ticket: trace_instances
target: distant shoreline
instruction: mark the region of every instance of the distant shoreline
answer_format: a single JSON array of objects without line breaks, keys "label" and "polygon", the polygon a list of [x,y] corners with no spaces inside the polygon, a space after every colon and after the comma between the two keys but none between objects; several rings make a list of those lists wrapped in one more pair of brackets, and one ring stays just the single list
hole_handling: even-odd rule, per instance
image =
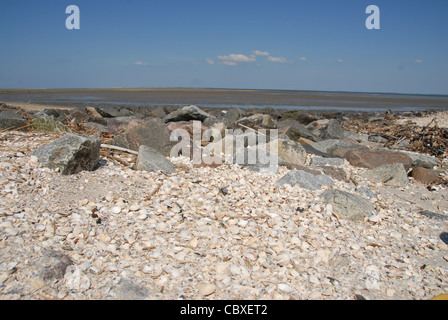
[{"label": "distant shoreline", "polygon": [[45,105],[61,108],[79,108],[85,106],[118,107],[135,106],[147,107],[195,105],[207,108],[231,108],[235,107],[244,108],[258,108],[291,109],[311,111],[359,111],[374,112],[391,110],[396,111],[411,111],[448,110],[448,96],[434,95],[383,93],[365,93],[313,91],[273,90],[241,89],[211,89],[167,88],[107,88],[103,89],[0,89],[0,102],[20,104]]}]

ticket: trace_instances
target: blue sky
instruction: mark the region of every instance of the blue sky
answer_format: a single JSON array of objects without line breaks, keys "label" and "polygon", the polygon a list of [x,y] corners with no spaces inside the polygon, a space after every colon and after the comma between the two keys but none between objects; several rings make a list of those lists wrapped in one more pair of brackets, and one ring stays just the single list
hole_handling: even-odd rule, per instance
[{"label": "blue sky", "polygon": [[[448,94],[448,0],[413,1],[409,0],[338,0],[308,1],[292,0],[189,1],[98,0],[42,1],[2,0],[0,4],[0,88],[95,88],[118,87],[186,87],[348,91],[435,94]],[[77,5],[80,10],[80,30],[68,30],[64,24],[68,16],[65,12],[68,5]],[[380,8],[380,30],[368,30],[364,24],[367,18],[366,7],[372,4]]]}]

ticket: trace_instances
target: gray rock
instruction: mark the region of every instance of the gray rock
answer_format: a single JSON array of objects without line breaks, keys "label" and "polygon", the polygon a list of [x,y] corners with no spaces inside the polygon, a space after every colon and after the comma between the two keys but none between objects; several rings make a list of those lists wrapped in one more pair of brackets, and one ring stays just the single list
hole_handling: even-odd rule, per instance
[{"label": "gray rock", "polygon": [[98,164],[99,158],[99,154],[101,142],[99,138],[95,136],[86,137],[69,133],[64,136],[50,143],[35,150],[32,154],[37,157],[40,164],[51,169],[59,169],[62,175],[66,175],[75,174],[81,171],[91,171]]},{"label": "gray rock", "polygon": [[345,131],[345,138],[351,140],[353,140],[359,142],[365,142],[369,141],[369,135],[367,134],[356,133],[352,131]]},{"label": "gray rock", "polygon": [[279,135],[286,135],[292,140],[298,141],[301,137],[314,141],[319,141],[322,139],[309,130],[302,124],[295,120],[289,120],[285,121],[279,122],[277,126]]},{"label": "gray rock", "polygon": [[321,198],[323,198],[325,205],[332,204],[333,211],[338,217],[352,221],[362,221],[366,217],[373,215],[375,211],[374,205],[367,200],[359,196],[343,191],[335,189],[331,189],[326,191],[321,194]]},{"label": "gray rock", "polygon": [[372,198],[376,199],[379,197],[374,193],[372,192],[370,188],[366,187],[364,187],[358,186],[360,187],[356,187],[355,190],[357,192],[363,196],[367,197],[368,198]]},{"label": "gray rock", "polygon": [[367,179],[376,182],[380,182],[392,186],[403,186],[407,184],[408,180],[407,173],[402,163],[393,163],[379,166],[373,169],[366,172],[363,176]]},{"label": "gray rock", "polygon": [[161,106],[156,108],[150,113],[153,115],[153,116],[161,119],[165,117],[169,112],[166,107]]},{"label": "gray rock", "polygon": [[173,112],[172,112],[166,116],[164,118],[165,123],[171,122],[184,121],[196,120],[203,121],[207,118],[211,116],[196,106],[190,105],[192,106],[186,106]]},{"label": "gray rock", "polygon": [[284,161],[288,163],[294,164],[301,165],[305,164],[306,160],[307,154],[303,146],[299,142],[288,140],[278,139],[268,143],[265,145],[260,145],[259,148],[265,148],[265,149],[275,153]]},{"label": "gray rock", "polygon": [[0,131],[3,130],[12,130],[20,128],[25,126],[29,124],[28,123],[23,117],[18,114],[8,111],[4,111],[0,112]]},{"label": "gray rock", "polygon": [[342,139],[346,136],[343,129],[339,122],[335,119],[331,119],[327,124],[325,128],[321,131],[320,137],[323,139]]},{"label": "gray rock", "polygon": [[380,143],[384,143],[388,141],[388,139],[380,135],[376,134],[372,134],[368,135],[368,141],[373,142]]},{"label": "gray rock", "polygon": [[311,163],[312,165],[327,166],[339,166],[344,164],[344,159],[340,158],[332,158],[326,157],[312,156],[311,159]]},{"label": "gray rock", "polygon": [[139,153],[137,158],[136,167],[137,170],[148,171],[160,171],[166,174],[170,174],[175,172],[174,165],[164,156],[156,150],[148,146],[141,145],[139,149]]},{"label": "gray rock", "polygon": [[432,212],[427,210],[423,210],[423,211],[418,212],[419,214],[431,219],[441,221],[448,221],[448,215],[441,214]]},{"label": "gray rock", "polygon": [[238,148],[227,161],[228,164],[238,164],[252,171],[263,173],[273,173],[277,172],[278,165],[283,165],[284,161],[274,153],[268,151],[264,149],[250,148]]},{"label": "gray rock", "polygon": [[412,161],[411,166],[415,168],[416,167],[422,167],[428,169],[432,169],[436,167],[440,166],[440,160],[433,156],[409,152],[401,151],[410,157]]},{"label": "gray rock", "polygon": [[282,185],[288,184],[292,186],[298,185],[303,188],[310,190],[318,190],[324,185],[333,186],[334,184],[333,180],[329,177],[325,175],[314,175],[308,172],[301,170],[292,171],[287,174],[277,181],[277,184]]},{"label": "gray rock", "polygon": [[68,117],[70,119],[70,123],[74,124],[78,124],[83,122],[87,122],[90,117],[86,112],[83,112],[79,110],[75,110],[69,113]]},{"label": "gray rock", "polygon": [[134,114],[128,109],[123,107],[98,107],[94,109],[103,117],[106,118],[122,117],[126,117]]},{"label": "gray rock", "polygon": [[166,157],[170,155],[170,151],[177,143],[177,141],[171,141],[170,132],[163,120],[156,118],[145,120],[133,120],[133,123],[128,126],[123,133],[117,136],[112,140],[111,144],[137,151],[139,150],[140,145],[146,145],[160,152]]},{"label": "gray rock", "polygon": [[316,142],[311,145],[313,148],[319,151],[324,153],[329,154],[331,153],[333,149],[343,147],[349,146],[350,145],[346,142],[339,139],[327,139],[327,140]]},{"label": "gray rock", "polygon": [[228,110],[222,118],[222,122],[228,127],[233,127],[233,122],[235,122],[246,115],[246,112],[243,110],[239,108],[232,108]]}]

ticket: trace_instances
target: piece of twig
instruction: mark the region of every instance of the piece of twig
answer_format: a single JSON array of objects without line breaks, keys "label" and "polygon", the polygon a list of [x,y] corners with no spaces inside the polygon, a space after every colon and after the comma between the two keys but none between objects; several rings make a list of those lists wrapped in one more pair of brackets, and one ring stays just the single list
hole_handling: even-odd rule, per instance
[{"label": "piece of twig", "polygon": [[133,154],[138,155],[138,152],[133,150],[128,149],[116,146],[104,144],[101,144],[101,147],[104,148],[116,150],[125,152]]}]

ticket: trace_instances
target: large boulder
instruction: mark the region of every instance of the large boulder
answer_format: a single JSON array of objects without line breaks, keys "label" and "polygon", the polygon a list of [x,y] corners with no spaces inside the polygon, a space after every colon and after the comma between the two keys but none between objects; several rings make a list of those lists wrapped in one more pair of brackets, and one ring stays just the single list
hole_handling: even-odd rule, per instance
[{"label": "large boulder", "polygon": [[328,122],[326,126],[322,131],[320,135],[321,139],[343,139],[345,136],[344,130],[340,124],[336,119],[333,119]]},{"label": "large boulder", "polygon": [[321,185],[333,186],[334,184],[333,180],[329,177],[325,175],[319,174],[321,175],[313,175],[312,173],[301,170],[293,171],[288,173],[276,182],[279,185],[285,185],[287,184],[293,186],[298,185],[303,188],[310,190],[318,190],[323,186]]},{"label": "large boulder", "polygon": [[186,106],[182,108],[172,112],[164,117],[164,119],[165,123],[181,121],[185,121],[196,120],[203,121],[209,117],[211,116],[196,106],[190,105],[192,106]]},{"label": "large boulder", "polygon": [[402,163],[393,163],[379,166],[373,169],[366,172],[363,176],[371,181],[383,183],[387,185],[394,186],[403,186],[407,184],[408,180],[407,173]]},{"label": "large boulder", "polygon": [[154,172],[161,171],[162,173],[169,174],[175,172],[174,165],[164,156],[156,150],[148,146],[142,145],[139,147],[139,151],[136,164],[136,169],[144,171],[156,171]]},{"label": "large boulder", "polygon": [[117,146],[127,148],[138,152],[140,145],[146,145],[160,152],[165,156],[169,156],[170,152],[174,145],[176,145],[177,141],[170,141],[170,131],[162,119],[152,118],[147,120],[137,120],[129,124],[129,125],[125,132],[117,136],[112,140],[111,144]]},{"label": "large boulder", "polygon": [[335,189],[331,189],[326,191],[321,194],[325,205],[331,205],[333,211],[338,217],[352,221],[362,221],[366,217],[373,215],[375,211],[373,204],[367,200],[359,196],[343,191]]},{"label": "large boulder", "polygon": [[401,152],[391,151],[387,149],[370,149],[362,147],[357,147],[353,146],[351,147],[346,147],[334,148],[330,153],[335,156],[343,157],[353,166],[366,168],[371,169],[375,168],[381,165],[397,163],[402,163],[407,171],[411,167],[412,159],[407,155]]},{"label": "large boulder", "polygon": [[302,165],[306,163],[307,154],[303,146],[299,142],[288,140],[278,139],[268,143],[264,145],[259,145],[258,149],[259,148],[265,148],[265,149],[275,153],[285,162],[293,164]]},{"label": "large boulder", "polygon": [[40,164],[51,169],[58,169],[64,175],[76,174],[81,171],[92,171],[98,163],[101,142],[98,136],[82,136],[69,133],[50,143],[35,150],[32,155],[37,157]]},{"label": "large boulder", "polygon": [[20,115],[13,112],[7,111],[3,111],[1,112],[0,113],[0,131],[5,130],[12,130],[24,127],[24,126],[28,125],[28,122],[21,116]]}]

